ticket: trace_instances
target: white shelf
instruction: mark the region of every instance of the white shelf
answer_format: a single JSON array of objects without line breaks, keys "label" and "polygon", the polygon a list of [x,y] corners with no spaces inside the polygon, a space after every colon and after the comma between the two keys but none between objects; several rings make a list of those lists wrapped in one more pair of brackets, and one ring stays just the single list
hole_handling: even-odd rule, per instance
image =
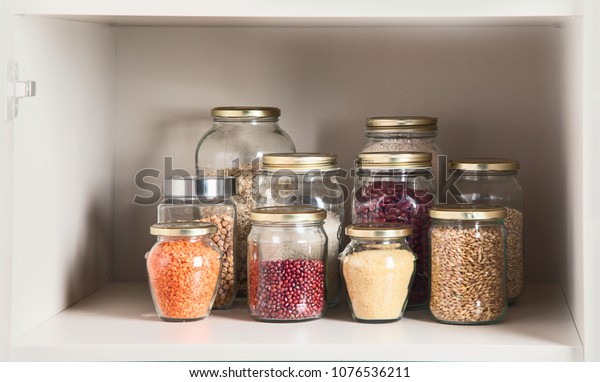
[{"label": "white shelf", "polygon": [[325,2],[317,0],[307,0],[300,2],[286,2],[270,0],[247,1],[241,0],[209,1],[186,0],[166,1],[140,1],[103,0],[73,2],[69,0],[21,0],[14,3],[14,12],[18,14],[41,15],[120,25],[232,25],[244,26],[303,25],[383,25],[430,24],[433,20],[453,18],[460,23],[468,23],[475,19],[495,19],[495,22],[514,24],[546,24],[556,22],[556,19],[580,15],[580,0],[483,0],[479,1],[465,0],[425,0],[421,1],[405,0],[377,0],[366,2],[359,0],[351,0],[342,2]]},{"label": "white shelf", "polygon": [[505,321],[497,325],[474,326],[445,325],[434,322],[425,311],[407,312],[402,321],[386,324],[362,324],[352,321],[347,306],[343,304],[330,311],[325,319],[300,323],[264,323],[252,320],[241,300],[233,309],[226,311],[215,311],[205,320],[187,323],[162,322],[155,313],[146,283],[141,282],[112,283],[14,340],[12,350],[13,360],[32,361],[82,361],[125,360],[180,361],[253,360],[327,360],[487,361],[583,361],[583,348],[560,287],[554,283],[530,283],[520,301],[510,308]]}]

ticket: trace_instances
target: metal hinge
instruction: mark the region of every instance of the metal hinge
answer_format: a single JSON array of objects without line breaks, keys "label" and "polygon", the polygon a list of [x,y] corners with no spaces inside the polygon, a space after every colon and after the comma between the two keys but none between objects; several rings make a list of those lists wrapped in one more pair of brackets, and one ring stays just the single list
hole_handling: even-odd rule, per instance
[{"label": "metal hinge", "polygon": [[36,94],[36,81],[23,81],[19,79],[18,63],[9,60],[7,69],[8,79],[7,90],[8,94],[6,100],[6,120],[12,120],[18,116],[19,108],[19,101],[24,98],[34,97]]}]

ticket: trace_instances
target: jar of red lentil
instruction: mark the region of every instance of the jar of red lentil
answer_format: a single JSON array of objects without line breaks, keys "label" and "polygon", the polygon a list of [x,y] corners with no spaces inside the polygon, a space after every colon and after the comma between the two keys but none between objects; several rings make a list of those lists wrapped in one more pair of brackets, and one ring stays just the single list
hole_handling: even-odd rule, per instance
[{"label": "jar of red lentil", "polygon": [[507,209],[505,224],[507,231],[507,293],[509,304],[514,303],[522,293],[524,288],[524,276],[523,225],[524,218],[523,197],[523,190],[517,178],[519,162],[511,159],[491,158],[469,158],[449,161],[449,168],[458,172],[458,179],[455,183],[455,198],[459,201],[465,201],[472,204],[495,205],[501,206]]},{"label": "jar of red lentil", "polygon": [[325,315],[326,307],[326,290],[325,275],[327,255],[327,237],[322,225],[327,215],[325,210],[309,206],[291,206],[289,207],[265,207],[255,209],[251,215],[252,227],[248,240],[248,302],[251,315],[256,319],[262,321],[300,321],[319,318]]},{"label": "jar of red lentil", "polygon": [[408,238],[409,245],[418,258],[416,271],[409,296],[408,309],[426,309],[429,296],[429,250],[427,234],[430,222],[428,211],[435,204],[435,187],[431,170],[431,153],[425,152],[383,152],[379,153],[362,153],[357,156],[353,203],[352,208],[353,214],[352,223],[392,223],[409,225],[413,232]]},{"label": "jar of red lentil", "polygon": [[165,321],[191,321],[204,318],[209,315],[214,301],[221,272],[222,255],[211,239],[212,235],[216,232],[216,226],[210,223],[198,222],[196,223],[157,223],[150,227],[150,234],[157,236],[157,242],[146,255],[146,261],[148,278],[151,294],[158,316]]},{"label": "jar of red lentil", "polygon": [[473,205],[439,205],[430,210],[432,221],[429,235],[431,246],[431,283],[430,312],[438,322],[457,324],[483,324],[500,322],[504,317],[507,309],[506,282],[506,230],[504,226],[506,211],[503,207],[495,206]]},{"label": "jar of red lentil", "polygon": [[358,224],[346,227],[346,234],[352,239],[340,257],[341,271],[347,292],[348,300],[353,318],[360,322],[383,322],[396,321],[402,318],[408,301],[410,286],[416,269],[415,264],[417,258],[408,245],[406,239],[411,233],[411,227],[404,225],[394,225],[382,223]]}]

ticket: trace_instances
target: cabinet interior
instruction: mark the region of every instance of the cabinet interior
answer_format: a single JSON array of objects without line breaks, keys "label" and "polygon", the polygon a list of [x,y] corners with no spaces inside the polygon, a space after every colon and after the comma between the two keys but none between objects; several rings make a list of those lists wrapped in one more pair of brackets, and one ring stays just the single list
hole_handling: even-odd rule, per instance
[{"label": "cabinet interior", "polygon": [[[149,197],[149,192],[136,186],[136,173],[150,174],[144,181],[159,186],[168,170],[179,169],[193,174],[195,143],[211,125],[210,108],[225,105],[270,105],[282,108],[281,127],[290,134],[299,151],[335,152],[344,169],[351,169],[354,156],[365,145],[365,118],[380,115],[425,115],[439,117],[439,145],[449,157],[508,157],[520,160],[519,179],[525,191],[525,253],[526,281],[561,282],[576,322],[582,320],[579,277],[582,258],[575,231],[582,207],[574,196],[578,188],[560,175],[582,166],[578,151],[581,129],[574,98],[578,85],[573,41],[579,27],[576,20],[558,18],[516,25],[459,25],[427,24],[379,26],[215,26],[124,26],[24,16],[16,22],[16,57],[25,75],[38,81],[38,96],[23,104],[17,125],[15,133],[14,224],[12,334],[16,337],[111,281],[145,280],[144,255],[154,241],[148,230],[156,215],[156,199],[143,205],[133,203],[135,196]],[[30,237],[32,220],[46,227]]]}]

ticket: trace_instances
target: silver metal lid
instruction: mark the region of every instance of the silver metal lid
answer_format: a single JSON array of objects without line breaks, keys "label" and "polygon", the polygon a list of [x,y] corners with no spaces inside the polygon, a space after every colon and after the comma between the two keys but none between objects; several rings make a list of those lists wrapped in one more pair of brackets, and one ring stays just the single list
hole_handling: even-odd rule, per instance
[{"label": "silver metal lid", "polygon": [[196,184],[196,195],[200,197],[214,198],[226,196],[231,196],[236,194],[236,177],[198,177]]},{"label": "silver metal lid", "polygon": [[163,185],[163,194],[165,198],[172,199],[190,199],[196,196],[196,183],[197,177],[193,176],[174,176],[176,177],[165,178]]}]

